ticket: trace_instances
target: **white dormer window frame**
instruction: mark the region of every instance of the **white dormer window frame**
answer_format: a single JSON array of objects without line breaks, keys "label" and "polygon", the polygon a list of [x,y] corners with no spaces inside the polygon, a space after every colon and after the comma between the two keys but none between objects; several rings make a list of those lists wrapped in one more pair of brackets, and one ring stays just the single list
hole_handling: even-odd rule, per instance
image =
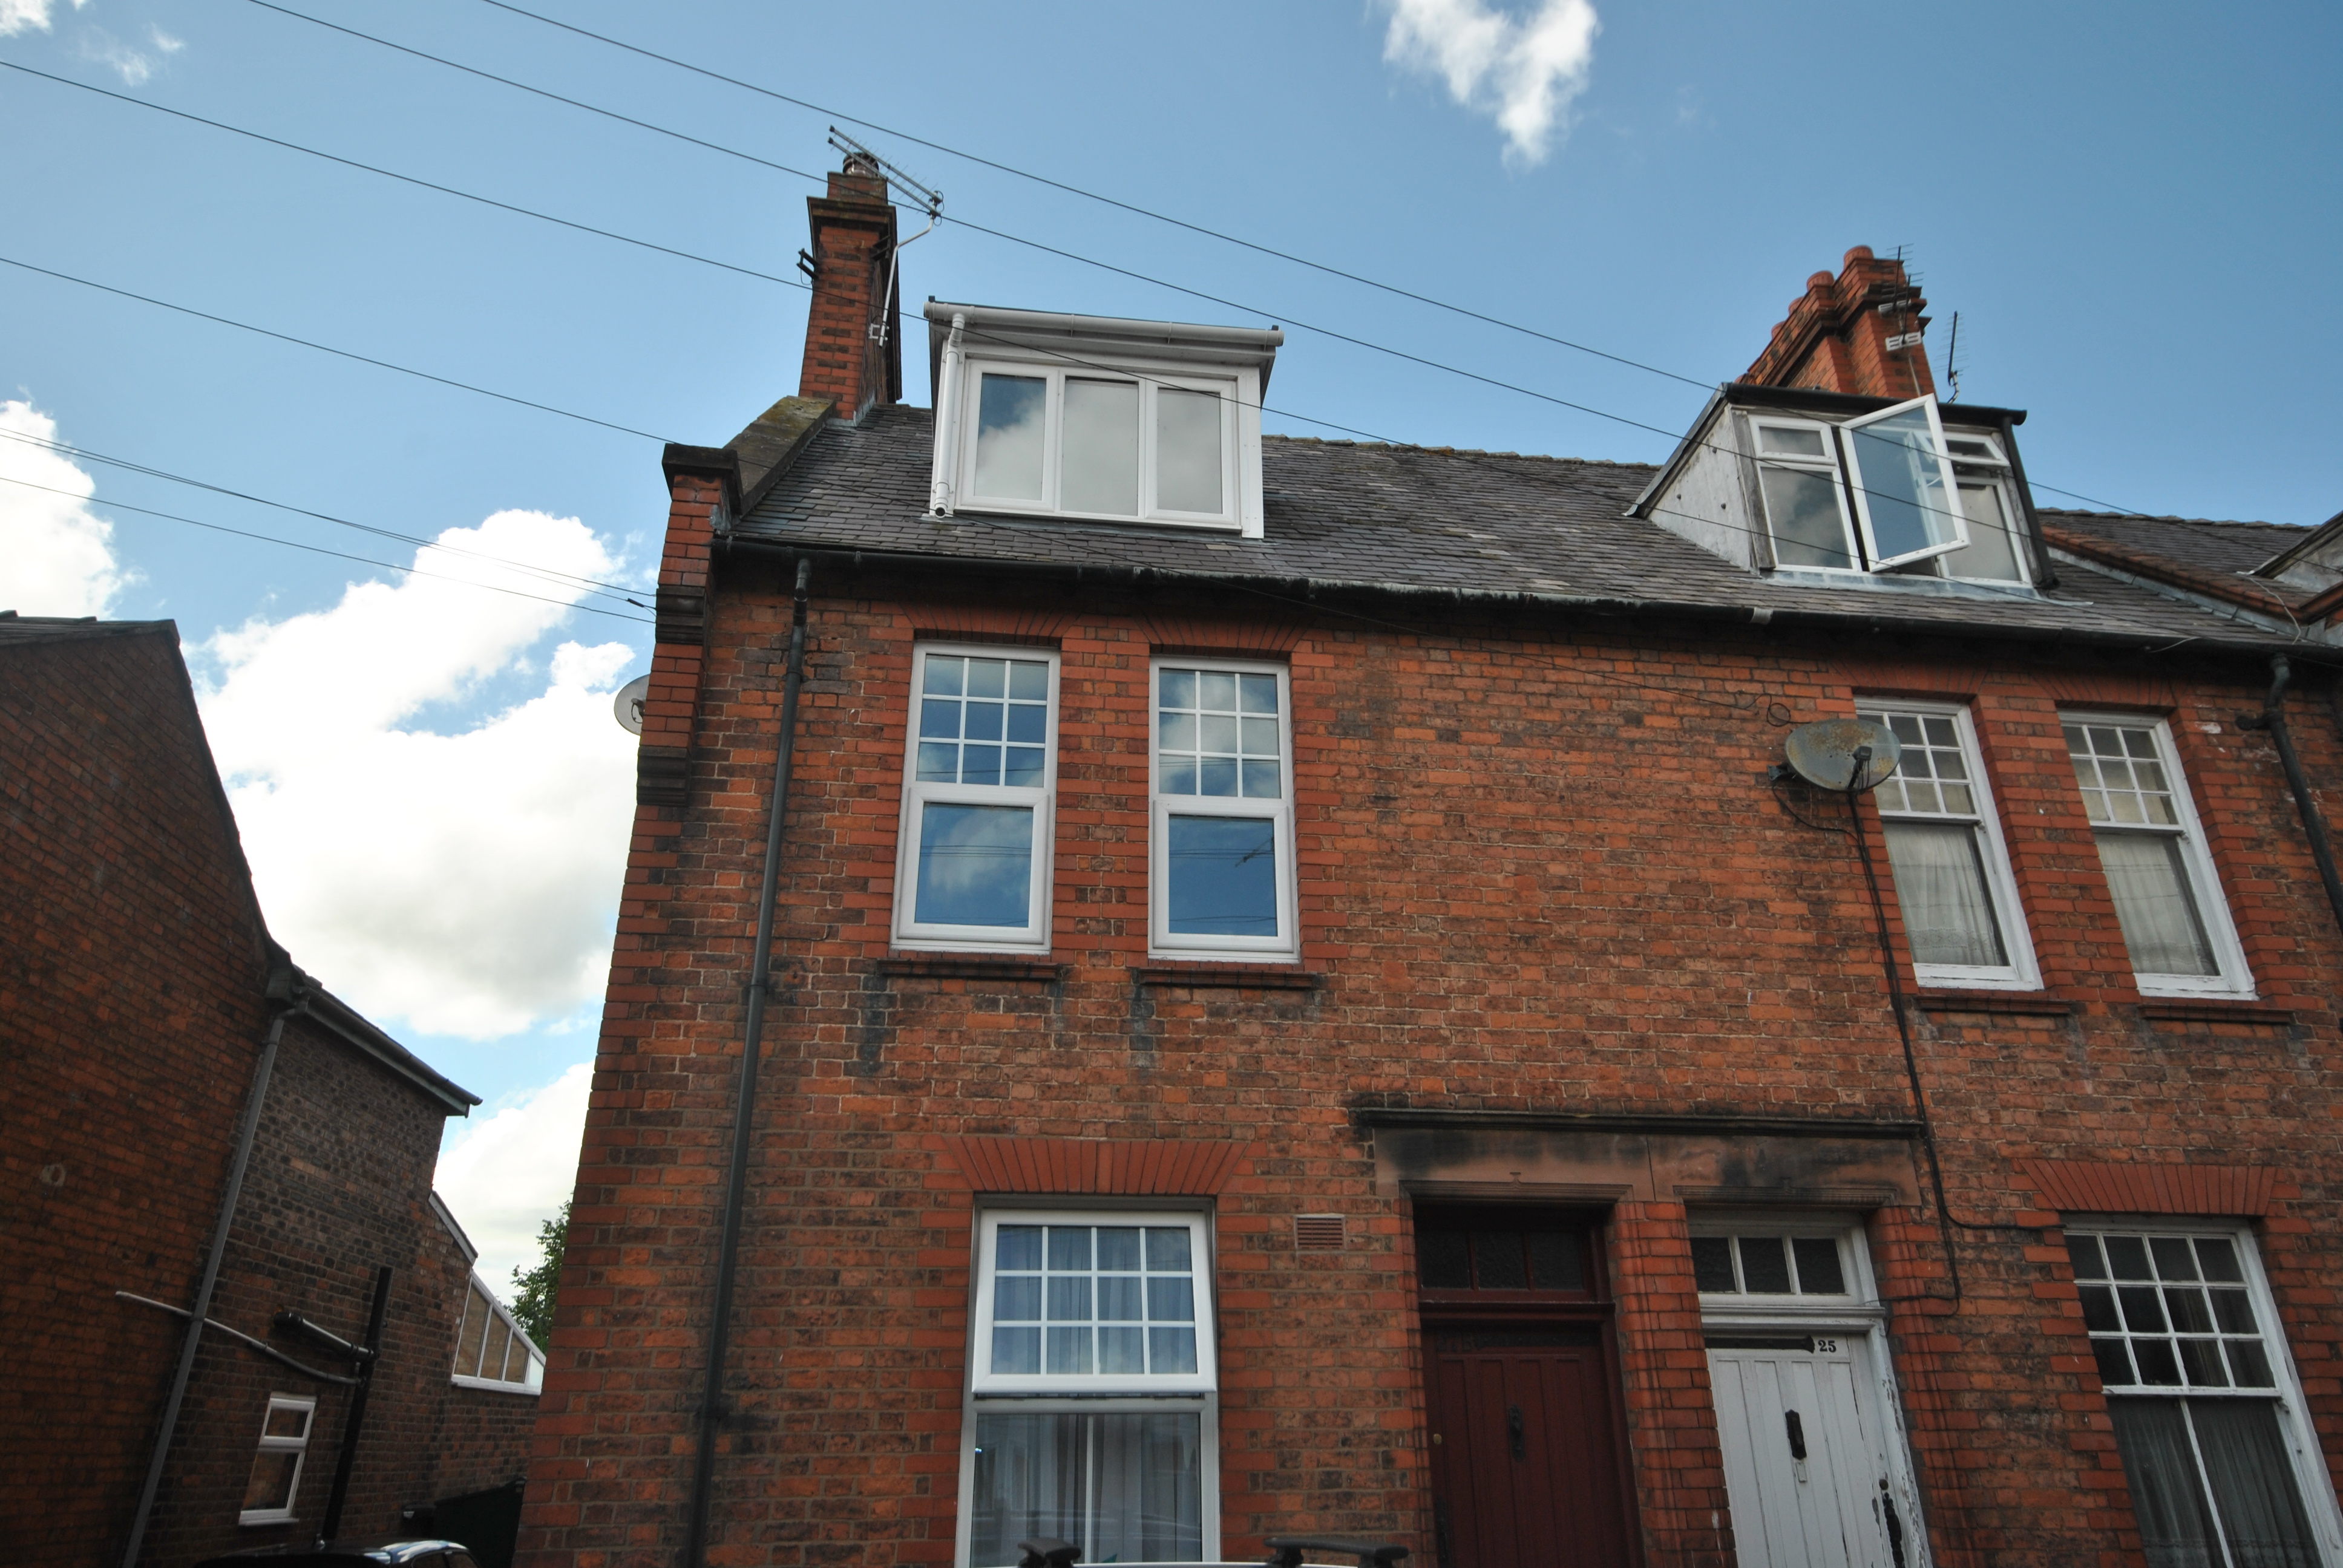
[{"label": "white dormer window frame", "polygon": [[[1791,569],[1865,576],[1905,570],[1965,550],[1972,542],[1959,497],[1958,456],[1950,449],[1933,395],[1899,403],[1857,418],[1836,422],[1792,416],[1754,415],[1751,420],[1767,528],[1778,565]],[[1815,536],[1830,519],[1812,515],[1821,490],[1816,481],[1826,481],[1832,488],[1841,543],[1834,546]],[[1787,558],[1799,552],[1844,556],[1845,564]],[[1967,459],[1999,464],[1997,446],[1992,459]]]},{"label": "white dormer window frame", "polygon": [[1262,537],[1261,399],[1282,332],[951,306],[931,301],[928,307],[937,403],[930,498],[931,514],[986,513]]}]

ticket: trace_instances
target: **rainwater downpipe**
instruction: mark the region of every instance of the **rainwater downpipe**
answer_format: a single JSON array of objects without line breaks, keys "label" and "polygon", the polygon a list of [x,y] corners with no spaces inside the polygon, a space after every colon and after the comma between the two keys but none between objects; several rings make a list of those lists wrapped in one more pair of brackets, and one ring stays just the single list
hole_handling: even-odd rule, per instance
[{"label": "rainwater downpipe", "polygon": [[2284,702],[2290,678],[2290,665],[2286,654],[2274,654],[2271,659],[2273,679],[2260,714],[2241,714],[2237,721],[2242,729],[2267,729],[2273,739],[2339,930],[2343,928],[2343,877],[2339,877],[2323,819],[2304,775],[2286,722]]},{"label": "rainwater downpipe", "polygon": [[[297,994],[274,997],[276,1004],[254,1072],[205,1267],[190,1312],[187,1330],[156,1431],[149,1463],[129,1529],[122,1560],[123,1568],[136,1568],[172,1443],[176,1424],[200,1348],[203,1330],[222,1266],[287,1018],[299,1008],[301,998]],[[272,993],[281,989],[272,982]]]},{"label": "rainwater downpipe", "polygon": [[723,1211],[714,1301],[683,1568],[702,1568],[713,1490],[717,1442],[729,1409],[722,1391],[729,1344],[729,1324],[734,1301],[765,1007],[768,995],[779,861],[803,667],[811,559],[800,558],[795,580],[792,625],[779,728],[778,749],[750,975],[747,987],[745,1028],[729,1167]]}]

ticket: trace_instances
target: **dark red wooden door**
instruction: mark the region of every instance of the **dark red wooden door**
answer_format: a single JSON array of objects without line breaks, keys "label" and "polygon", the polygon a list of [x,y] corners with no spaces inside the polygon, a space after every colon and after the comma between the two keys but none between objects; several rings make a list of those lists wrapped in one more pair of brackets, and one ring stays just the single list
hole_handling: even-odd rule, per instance
[{"label": "dark red wooden door", "polygon": [[1561,1326],[1546,1329],[1427,1329],[1430,1373],[1427,1381],[1439,1568],[1625,1568],[1630,1562],[1611,1380],[1597,1329]]}]

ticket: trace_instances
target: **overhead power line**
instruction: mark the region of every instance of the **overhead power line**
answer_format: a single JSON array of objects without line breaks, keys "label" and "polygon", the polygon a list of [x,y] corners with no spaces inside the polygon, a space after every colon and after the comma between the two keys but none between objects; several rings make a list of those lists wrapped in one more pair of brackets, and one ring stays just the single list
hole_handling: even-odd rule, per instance
[{"label": "overhead power line", "polygon": [[474,550],[285,503],[54,439],[15,431],[0,430],[1,437],[75,460],[88,461],[346,528],[377,538],[473,558],[528,573],[554,587],[618,599],[638,608],[649,608],[624,586],[482,551]]},{"label": "overhead power line", "polygon": [[0,475],[0,482],[60,496],[120,511],[172,521],[208,530],[418,577],[424,577],[640,624],[657,624],[650,618],[628,616],[619,612],[436,572],[417,567],[377,560],[312,545],[90,496]]},{"label": "overhead power line", "polygon": [[599,418],[263,327],[5,256],[0,256],[0,264],[327,354],[628,435],[662,442],[669,438]]},{"label": "overhead power line", "polygon": [[[1240,301],[949,214],[923,215],[1000,240],[1235,311],[1281,320],[1283,325],[1404,361],[1579,411],[1604,417],[1599,409],[1292,316],[1288,313]],[[821,186],[826,185],[826,176],[528,84],[263,0],[250,0],[264,9],[578,110]]]},{"label": "overhead power line", "polygon": [[799,98],[499,0],[483,0],[493,7],[712,80],[816,113],[832,116],[971,163],[1280,260],[1543,341],[1704,389],[1713,384],[1542,331],[1132,204]]}]

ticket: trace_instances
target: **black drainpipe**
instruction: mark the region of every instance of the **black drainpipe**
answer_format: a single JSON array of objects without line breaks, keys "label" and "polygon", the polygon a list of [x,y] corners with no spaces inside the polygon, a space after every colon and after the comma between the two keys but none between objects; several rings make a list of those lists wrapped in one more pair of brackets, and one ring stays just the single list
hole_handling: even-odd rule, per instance
[{"label": "black drainpipe", "polygon": [[205,1267],[191,1309],[186,1332],[153,1443],[149,1463],[130,1525],[122,1559],[123,1568],[136,1568],[173,1440],[176,1422],[199,1350],[206,1321],[226,1250],[287,1018],[301,1007],[307,993],[298,975],[280,951],[275,955],[266,990],[273,1010],[251,1083]]},{"label": "black drainpipe", "polygon": [[2343,877],[2339,877],[2324,823],[2302,770],[2287,726],[2283,706],[2290,677],[2289,659],[2282,653],[2271,658],[2273,680],[2260,714],[2242,714],[2237,721],[2242,729],[2268,729],[2276,746],[2338,924],[2343,930]]},{"label": "black drainpipe", "polygon": [[387,1308],[393,1275],[392,1267],[384,1264],[377,1269],[365,1340],[351,1351],[357,1363],[357,1382],[347,1406],[329,1499],[317,1538],[321,1544],[337,1538],[354,1467],[355,1455],[366,1416],[371,1384],[379,1360]]},{"label": "black drainpipe", "polygon": [[707,1540],[718,1438],[729,1410],[722,1386],[734,1297],[765,1004],[768,993],[779,859],[803,668],[811,559],[800,558],[795,583],[792,628],[787,663],[752,966],[747,990],[744,1041],[719,1256],[717,1282],[683,1568],[702,1568]]}]

